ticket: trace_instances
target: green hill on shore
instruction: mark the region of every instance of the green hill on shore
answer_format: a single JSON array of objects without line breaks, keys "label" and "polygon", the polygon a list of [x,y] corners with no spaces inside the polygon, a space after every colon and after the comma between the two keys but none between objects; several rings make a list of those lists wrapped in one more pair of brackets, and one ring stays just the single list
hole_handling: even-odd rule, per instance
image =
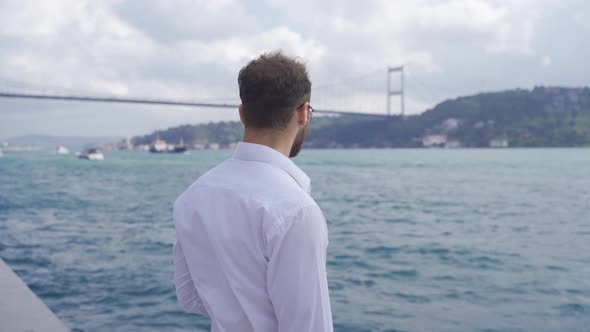
[{"label": "green hill on shore", "polygon": [[[590,146],[590,88],[536,87],[531,90],[518,89],[498,92],[485,93],[448,100],[421,114],[403,117],[395,116],[385,118],[369,116],[316,116],[312,121],[312,127],[305,146],[321,148],[419,147],[557,147]],[[244,133],[240,122],[219,122],[206,124],[179,126],[133,138],[134,145],[149,144],[158,137],[172,143],[183,142],[190,145],[205,146],[215,144],[223,147],[239,141]]]}]

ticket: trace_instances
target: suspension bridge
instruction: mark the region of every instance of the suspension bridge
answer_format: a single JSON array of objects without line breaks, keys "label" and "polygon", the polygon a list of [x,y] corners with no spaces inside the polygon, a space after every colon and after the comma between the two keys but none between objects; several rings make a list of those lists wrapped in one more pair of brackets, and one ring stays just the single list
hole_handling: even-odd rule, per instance
[{"label": "suspension bridge", "polygon": [[[382,117],[399,116],[405,116],[405,97],[404,66],[376,70],[365,74],[347,78],[328,84],[312,87],[313,103],[316,113],[338,115],[356,115]],[[24,83],[4,80],[0,79],[0,98],[59,101],[109,103],[196,107],[203,108],[227,108],[236,109],[240,101],[230,98],[206,98],[198,100],[135,98],[126,96],[100,95],[93,93],[81,93],[61,88],[32,86]],[[399,104],[393,103],[392,98],[399,98]]]}]

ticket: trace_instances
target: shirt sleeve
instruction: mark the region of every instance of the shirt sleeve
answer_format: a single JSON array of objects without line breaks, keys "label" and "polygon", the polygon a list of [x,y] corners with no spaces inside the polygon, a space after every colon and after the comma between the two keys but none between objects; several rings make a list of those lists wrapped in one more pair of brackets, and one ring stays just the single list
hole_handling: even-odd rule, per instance
[{"label": "shirt sleeve", "polygon": [[280,231],[268,240],[270,254],[267,273],[267,285],[269,294],[278,322],[278,332],[332,332],[333,328],[326,270],[326,257],[328,241],[327,226],[323,215],[318,206],[310,206],[300,210],[285,222],[285,229]]},{"label": "shirt sleeve", "polygon": [[174,261],[174,275],[177,300],[184,311],[197,314],[208,315],[207,311],[200,298],[190,274],[188,267],[180,242],[177,241],[174,245],[173,251]]}]

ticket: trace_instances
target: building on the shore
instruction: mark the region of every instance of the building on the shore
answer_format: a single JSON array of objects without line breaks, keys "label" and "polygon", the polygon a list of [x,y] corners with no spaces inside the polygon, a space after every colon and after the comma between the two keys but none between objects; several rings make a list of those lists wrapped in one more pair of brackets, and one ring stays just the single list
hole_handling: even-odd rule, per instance
[{"label": "building on the shore", "polygon": [[220,146],[218,143],[209,143],[207,146],[208,149],[215,150],[219,150]]},{"label": "building on the shore", "polygon": [[447,141],[444,145],[444,147],[450,149],[457,148],[461,148],[462,146],[461,142],[457,140],[449,140],[451,141]]},{"label": "building on the shore", "polygon": [[45,149],[43,148],[38,146],[30,145],[8,145],[2,149],[4,149],[4,151],[19,152],[26,152],[41,151]]},{"label": "building on the shore", "polygon": [[448,133],[457,130],[460,126],[462,121],[458,118],[449,118],[442,122],[440,126],[443,132],[444,133]]},{"label": "building on the shore", "polygon": [[504,138],[496,138],[498,139],[494,139],[490,140],[489,145],[492,148],[505,148],[509,147],[509,143],[508,139]]},{"label": "building on the shore", "polygon": [[141,145],[137,145],[134,147],[142,151],[149,151],[150,147],[149,145],[145,144],[139,144]]},{"label": "building on the shore", "polygon": [[119,150],[131,150],[133,149],[133,145],[130,138],[126,138],[126,139],[120,141],[116,144],[116,148]]},{"label": "building on the shore", "polygon": [[431,134],[433,135],[428,135],[423,137],[422,140],[422,145],[425,147],[442,147],[446,144],[447,140],[447,136],[446,135],[436,134]]}]

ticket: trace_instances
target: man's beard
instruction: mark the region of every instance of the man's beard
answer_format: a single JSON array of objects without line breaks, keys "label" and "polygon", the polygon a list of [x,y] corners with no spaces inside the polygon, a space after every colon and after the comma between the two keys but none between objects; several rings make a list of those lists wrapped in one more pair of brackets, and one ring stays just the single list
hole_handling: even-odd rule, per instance
[{"label": "man's beard", "polygon": [[289,158],[292,158],[298,155],[302,147],[309,128],[309,122],[304,128],[300,129],[295,138],[290,152],[289,154]]}]

